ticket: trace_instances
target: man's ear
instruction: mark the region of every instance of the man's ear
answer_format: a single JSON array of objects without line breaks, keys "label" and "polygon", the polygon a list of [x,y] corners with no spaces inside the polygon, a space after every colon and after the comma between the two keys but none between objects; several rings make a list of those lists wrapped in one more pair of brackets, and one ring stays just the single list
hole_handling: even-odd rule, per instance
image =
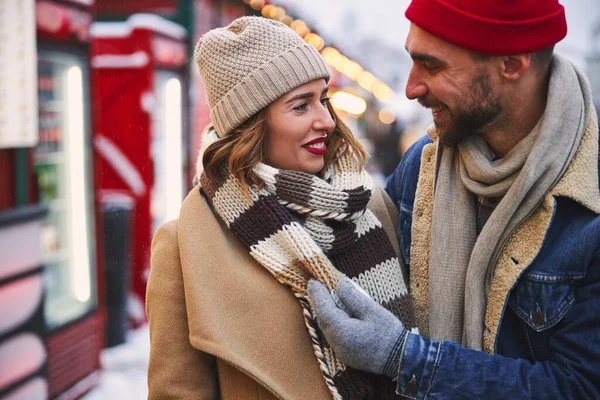
[{"label": "man's ear", "polygon": [[500,68],[500,74],[502,78],[511,81],[516,81],[521,78],[530,67],[531,65],[531,53],[523,53],[525,54],[520,54],[502,57],[502,62]]}]

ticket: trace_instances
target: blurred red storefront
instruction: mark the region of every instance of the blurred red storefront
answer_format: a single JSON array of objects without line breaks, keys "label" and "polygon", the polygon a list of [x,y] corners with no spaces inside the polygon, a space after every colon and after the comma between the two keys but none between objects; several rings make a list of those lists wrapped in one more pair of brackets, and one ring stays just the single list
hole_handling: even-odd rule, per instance
[{"label": "blurred red storefront", "polygon": [[96,6],[97,15],[103,15],[118,16],[129,15],[137,13],[159,13],[165,15],[171,15],[176,13],[180,0],[138,0],[134,1],[112,0],[98,0]]},{"label": "blurred red storefront", "polygon": [[76,398],[96,384],[100,367],[99,354],[103,344],[103,315],[98,299],[103,290],[102,281],[98,281],[102,270],[101,241],[96,241],[102,228],[97,223],[97,207],[93,189],[92,128],[90,116],[89,32],[93,17],[94,0],[77,0],[61,1],[37,0],[36,5],[38,44],[38,72],[39,142],[34,151],[35,169],[40,201],[48,205],[49,211],[42,235],[42,246],[45,264],[45,322],[47,331],[48,363],[48,397],[61,399]]},{"label": "blurred red storefront", "polygon": [[97,194],[100,199],[109,199],[117,194],[129,196],[133,201],[130,248],[131,258],[131,290],[127,306],[130,319],[136,325],[145,321],[144,306],[146,284],[150,266],[150,249],[152,236],[160,224],[177,217],[182,199],[189,189],[187,182],[189,135],[186,124],[188,103],[187,94],[187,31],[179,25],[155,14],[132,14],[125,22],[95,22],[92,28],[92,50],[91,59],[95,132],[94,150],[97,155],[96,174]]}]

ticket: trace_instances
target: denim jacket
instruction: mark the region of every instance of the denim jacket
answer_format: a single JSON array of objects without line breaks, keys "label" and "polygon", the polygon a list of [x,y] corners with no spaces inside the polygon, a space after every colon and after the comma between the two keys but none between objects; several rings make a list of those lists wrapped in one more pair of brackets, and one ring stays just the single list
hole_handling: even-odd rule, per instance
[{"label": "denim jacket", "polygon": [[427,338],[427,282],[428,254],[419,249],[419,236],[428,235],[427,214],[432,208],[433,194],[433,174],[436,145],[427,135],[408,150],[395,172],[388,178],[386,190],[401,212],[397,233],[404,262],[409,267],[411,290],[417,313],[421,316],[419,327],[424,336],[409,334],[403,351],[397,386],[398,393],[413,399],[600,399],[600,202],[598,169],[595,164],[599,164],[597,123],[594,118],[588,125],[577,154],[562,179],[547,195],[537,211],[518,228],[504,247],[495,269],[486,309],[483,352],[467,349],[455,343],[438,341]]}]

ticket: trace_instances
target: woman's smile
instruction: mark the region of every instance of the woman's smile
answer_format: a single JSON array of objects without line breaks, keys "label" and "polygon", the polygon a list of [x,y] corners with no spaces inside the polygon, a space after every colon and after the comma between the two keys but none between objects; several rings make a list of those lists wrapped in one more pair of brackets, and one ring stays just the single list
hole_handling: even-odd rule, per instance
[{"label": "woman's smile", "polygon": [[326,153],[327,149],[325,142],[326,137],[319,137],[307,143],[302,146],[305,150],[315,155],[320,156],[324,155]]}]

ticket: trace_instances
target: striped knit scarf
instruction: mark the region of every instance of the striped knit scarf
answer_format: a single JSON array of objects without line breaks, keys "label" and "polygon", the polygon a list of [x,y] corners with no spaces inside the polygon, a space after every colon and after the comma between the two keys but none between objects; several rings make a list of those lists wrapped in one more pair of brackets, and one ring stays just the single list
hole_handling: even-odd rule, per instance
[{"label": "striped knit scarf", "polygon": [[392,399],[397,397],[394,393],[395,385],[389,378],[373,375],[346,367],[330,348],[317,324],[307,292],[308,279],[315,278],[323,283],[333,292],[337,282],[347,276],[364,289],[373,299],[396,315],[410,329],[416,326],[412,308],[399,261],[381,223],[367,207],[373,188],[371,178],[353,156],[348,155],[339,159],[329,170],[323,179],[306,173],[276,169],[261,163],[254,170],[264,183],[263,189],[250,188],[250,200],[244,196],[239,181],[232,175],[225,174],[221,182],[208,181],[203,173],[200,178],[202,189],[216,213],[249,250],[250,254],[281,283],[289,287],[303,307],[303,315],[320,369],[334,399]]}]

